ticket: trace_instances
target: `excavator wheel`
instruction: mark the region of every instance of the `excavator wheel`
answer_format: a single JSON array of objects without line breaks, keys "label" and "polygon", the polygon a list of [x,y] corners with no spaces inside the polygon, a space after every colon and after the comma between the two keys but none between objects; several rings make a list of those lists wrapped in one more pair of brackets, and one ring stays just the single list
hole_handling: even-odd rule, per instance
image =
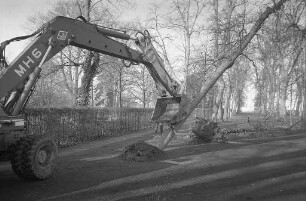
[{"label": "excavator wheel", "polygon": [[12,168],[16,175],[23,179],[32,180],[42,180],[46,179],[51,176],[52,173],[55,168],[56,164],[57,156],[57,147],[53,140],[49,138],[32,137],[28,136],[20,139],[16,144],[14,148],[14,151],[12,155],[11,162]]}]

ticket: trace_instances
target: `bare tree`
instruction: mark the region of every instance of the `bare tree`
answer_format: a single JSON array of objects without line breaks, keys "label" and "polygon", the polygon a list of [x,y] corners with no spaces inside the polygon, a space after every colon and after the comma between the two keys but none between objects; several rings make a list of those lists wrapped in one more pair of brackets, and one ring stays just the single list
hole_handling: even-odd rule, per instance
[{"label": "bare tree", "polygon": [[133,67],[128,69],[127,75],[129,76],[129,79],[127,92],[132,96],[134,100],[141,103],[143,108],[149,107],[155,93],[156,89],[155,89],[153,80],[146,68],[143,66],[135,66]]},{"label": "bare tree", "polygon": [[[292,89],[292,84],[296,86],[299,84],[298,81],[300,76],[298,74],[300,66],[300,56],[303,48],[301,44],[304,39],[298,25],[301,21],[301,17],[305,7],[303,2],[298,0],[294,0],[288,3],[286,7],[274,17],[274,19],[267,23],[257,37],[257,47],[260,56],[257,60],[262,64],[262,68],[255,68],[255,71],[258,83],[257,84],[258,91],[257,102],[256,104],[261,107],[261,111],[265,113],[267,112],[282,120],[286,120],[288,108],[286,107],[293,98],[299,96]],[[293,105],[290,103],[290,110],[292,110]],[[299,100],[296,104],[300,104]]]},{"label": "bare tree", "polygon": [[172,15],[170,15],[168,19],[169,27],[177,30],[183,32],[183,38],[184,60],[184,66],[185,70],[184,74],[184,82],[181,89],[185,89],[186,93],[187,76],[188,78],[189,73],[191,54],[191,39],[193,35],[200,32],[203,27],[199,24],[199,20],[205,6],[204,2],[197,0],[190,0],[186,1],[180,0],[173,0],[172,2],[173,8]]},{"label": "bare tree", "polygon": [[[168,144],[176,133],[173,131],[179,129],[185,122],[192,112],[209,91],[209,90],[223,74],[226,70],[232,67],[236,60],[242,53],[248,45],[267,18],[273,13],[281,9],[282,5],[288,0],[280,0],[279,2],[274,4],[271,8],[269,7],[261,14],[254,24],[249,32],[244,38],[240,46],[234,48],[231,54],[225,56],[227,59],[222,62],[219,67],[216,71],[211,74],[211,79],[206,81],[199,92],[197,97],[195,97],[193,101],[185,106],[184,111],[178,114],[179,117],[184,119],[178,123],[174,126],[174,130],[172,130],[167,134],[163,135],[162,139],[158,145],[160,149],[164,149]],[[184,112],[187,107],[188,109],[187,115]]]},{"label": "bare tree", "polygon": [[[214,13],[213,22],[214,48],[214,64],[216,69],[224,58],[224,54],[230,54],[234,45],[240,44],[245,34],[247,25],[246,12],[247,2],[244,0],[240,1],[234,0],[230,0],[222,1],[223,8],[219,9],[219,2],[215,0],[213,2]],[[213,110],[212,119],[222,121],[230,116],[230,98],[232,94],[232,83],[230,82],[235,75],[233,74],[234,70],[230,69],[218,80],[214,89],[215,94]],[[243,62],[246,63],[244,60],[240,59],[239,63]],[[240,98],[243,96],[237,96]],[[244,94],[242,93],[236,93],[239,94]],[[242,103],[240,99],[238,100]],[[221,12],[218,10],[222,10]],[[243,84],[245,83],[239,82]]]}]

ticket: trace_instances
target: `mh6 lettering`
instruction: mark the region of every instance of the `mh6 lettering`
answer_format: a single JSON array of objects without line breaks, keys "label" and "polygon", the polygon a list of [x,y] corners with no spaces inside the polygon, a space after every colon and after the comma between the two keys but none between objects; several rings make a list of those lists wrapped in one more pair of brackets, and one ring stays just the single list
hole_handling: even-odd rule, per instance
[{"label": "mh6 lettering", "polygon": [[15,70],[14,70],[16,74],[20,77],[24,76],[23,75],[27,70],[27,69],[31,68],[34,63],[35,65],[35,63],[34,59],[35,60],[39,59],[42,55],[42,52],[36,48],[34,48],[30,55],[26,56],[26,57],[18,66]]}]

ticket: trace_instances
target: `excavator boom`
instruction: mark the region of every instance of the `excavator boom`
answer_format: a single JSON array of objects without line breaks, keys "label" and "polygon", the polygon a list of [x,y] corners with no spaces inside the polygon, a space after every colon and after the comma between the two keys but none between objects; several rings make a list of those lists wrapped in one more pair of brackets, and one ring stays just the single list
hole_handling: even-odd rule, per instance
[{"label": "excavator boom", "polygon": [[[32,93],[36,83],[39,78],[43,64],[53,57],[64,48],[69,45],[78,47],[130,61],[133,63],[140,63],[144,64],[155,81],[160,97],[157,101],[152,120],[158,122],[166,122],[170,124],[172,132],[174,134],[175,124],[180,122],[186,115],[186,96],[179,94],[179,84],[168,74],[162,61],[152,44],[148,32],[140,33],[134,40],[141,51],[134,50],[118,40],[129,40],[132,38],[125,33],[88,23],[85,19],[81,17],[83,21],[75,19],[59,16],[43,25],[42,28],[30,35],[18,37],[2,42],[0,48],[0,154],[8,154],[11,160],[13,170],[20,178],[39,180],[48,178],[54,170],[57,156],[57,145],[51,137],[31,136],[25,136],[26,125],[26,121],[21,114],[23,109]],[[11,64],[7,65],[4,54],[6,46],[11,42],[17,40],[21,40],[32,36],[37,36],[32,42]],[[41,157],[42,153],[46,157]]]},{"label": "excavator boom", "polygon": [[[58,16],[43,26],[37,36],[32,42],[0,75],[0,97],[5,96],[10,91],[16,88],[21,83],[28,79],[29,76],[40,63],[49,46],[51,46],[51,50],[46,57],[44,63],[50,59],[65,47],[68,45],[72,45],[78,47],[98,52],[104,54],[116,57],[135,62],[142,62],[142,54],[139,52],[132,49],[121,43],[110,38],[103,32],[105,29],[92,24],[69,18]],[[120,36],[128,36],[128,35],[120,32]]]},{"label": "excavator boom", "polygon": [[[68,45],[74,46],[97,52],[119,58],[130,61],[134,63],[140,63],[144,64],[155,81],[157,89],[161,98],[157,100],[156,108],[151,119],[155,121],[169,122],[174,113],[179,110],[179,104],[181,99],[178,93],[179,89],[179,83],[173,80],[166,70],[162,60],[152,44],[148,32],[141,33],[135,40],[137,45],[142,51],[137,51],[114,39],[130,40],[131,38],[128,34],[103,27],[79,20],[59,16],[42,26],[42,28],[36,32],[37,36],[29,46],[9,65],[0,73],[0,98],[6,97],[2,108],[5,114],[10,115],[19,115],[25,105],[38,78],[41,70],[42,64],[50,59]],[[1,49],[4,50],[3,44],[6,45],[8,43],[2,43]]]}]

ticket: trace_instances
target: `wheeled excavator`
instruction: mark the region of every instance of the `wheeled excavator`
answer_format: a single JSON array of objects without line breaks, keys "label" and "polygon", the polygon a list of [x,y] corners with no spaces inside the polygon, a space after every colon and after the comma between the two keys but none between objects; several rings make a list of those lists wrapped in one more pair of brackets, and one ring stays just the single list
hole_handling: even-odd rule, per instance
[{"label": "wheeled excavator", "polygon": [[[57,155],[57,143],[50,137],[41,137],[40,133],[34,137],[26,134],[26,121],[24,117],[24,109],[30,97],[33,92],[44,63],[49,60],[64,48],[69,45],[112,56],[128,61],[134,64],[143,64],[148,70],[155,82],[160,97],[157,99],[156,104],[151,120],[160,123],[168,123],[172,128],[186,116],[187,112],[185,107],[186,103],[185,95],[180,94],[180,84],[172,78],[166,70],[163,62],[153,45],[148,31],[139,32],[133,37],[122,31],[112,29],[87,22],[82,16],[75,19],[59,16],[46,23],[39,29],[30,35],[13,38],[2,42],[0,48],[0,147],[0,156],[6,156],[11,162],[12,168],[16,175],[23,179],[38,180],[42,180],[50,177],[56,165]],[[5,47],[11,42],[25,39],[30,37],[35,37],[31,43],[21,52],[17,58],[8,65],[5,59]],[[136,48],[129,47],[123,42],[132,40],[136,44]]]}]

